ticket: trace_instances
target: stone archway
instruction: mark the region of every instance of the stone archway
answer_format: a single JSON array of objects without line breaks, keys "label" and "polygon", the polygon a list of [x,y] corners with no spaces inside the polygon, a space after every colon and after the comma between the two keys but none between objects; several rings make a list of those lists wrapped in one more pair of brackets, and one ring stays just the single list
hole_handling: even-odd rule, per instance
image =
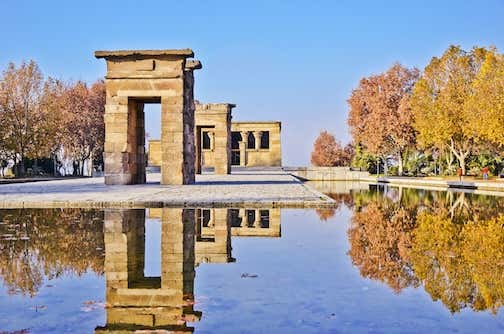
[{"label": "stone archway", "polygon": [[[204,160],[214,167],[215,174],[231,174],[231,117],[232,110],[237,105],[226,103],[217,103],[205,104],[195,103],[195,150],[195,165],[196,173],[201,174]],[[205,148],[203,141],[203,134],[207,134],[209,146]]]},{"label": "stone archway", "polygon": [[194,122],[194,81],[193,70],[201,68],[201,62],[187,59],[194,56],[193,51],[189,49],[182,50],[141,50],[119,51],[95,51],[95,58],[105,58],[107,65],[106,83],[105,140],[104,160],[105,164],[105,183],[110,185],[123,184],[140,184],[146,182],[145,171],[146,160],[145,153],[144,103],[161,103],[161,156],[162,160],[161,171],[161,184],[171,184],[178,185],[195,183]]}]

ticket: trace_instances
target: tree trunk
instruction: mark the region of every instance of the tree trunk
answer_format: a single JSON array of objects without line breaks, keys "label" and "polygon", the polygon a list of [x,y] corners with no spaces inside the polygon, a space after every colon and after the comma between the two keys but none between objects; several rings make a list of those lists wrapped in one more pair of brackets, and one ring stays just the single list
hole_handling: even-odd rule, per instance
[{"label": "tree trunk", "polygon": [[451,142],[450,149],[458,160],[460,168],[462,169],[462,175],[466,175],[466,161],[465,161],[470,152],[470,150],[468,149],[464,151],[463,149],[457,150],[455,146],[453,139]]},{"label": "tree trunk", "polygon": [[84,166],[85,160],[81,160],[80,165],[80,175],[83,176],[84,176]]},{"label": "tree trunk", "polygon": [[399,176],[403,176],[403,170],[404,169],[403,154],[404,154],[401,150],[398,154],[398,174]]},{"label": "tree trunk", "polygon": [[462,170],[462,175],[466,175],[466,166],[465,157],[464,157],[459,160],[460,166],[460,167]]},{"label": "tree trunk", "polygon": [[26,172],[25,169],[24,158],[21,158],[20,162],[17,165],[16,171],[17,173],[16,177],[24,177]]},{"label": "tree trunk", "polygon": [[383,158],[384,164],[384,175],[387,176],[388,176],[388,167],[387,158],[385,157]]},{"label": "tree trunk", "polygon": [[78,161],[74,160],[72,163],[73,169],[73,176],[78,176],[78,170],[79,172],[78,167],[79,169]]}]

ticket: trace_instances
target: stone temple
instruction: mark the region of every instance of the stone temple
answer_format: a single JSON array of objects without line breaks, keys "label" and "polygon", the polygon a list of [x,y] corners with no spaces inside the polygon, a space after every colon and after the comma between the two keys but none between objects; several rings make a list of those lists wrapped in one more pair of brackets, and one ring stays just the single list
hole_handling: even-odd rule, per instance
[{"label": "stone temple", "polygon": [[94,57],[106,59],[107,69],[105,78],[106,88],[104,165],[105,163],[105,183],[110,185],[125,184],[141,184],[146,182],[146,172],[147,156],[145,146],[145,125],[144,108],[145,104],[156,103],[161,105],[161,139],[149,141],[149,165],[161,167],[161,184],[181,185],[195,183],[195,173],[201,173],[203,167],[212,167],[216,174],[230,174],[232,165],[245,166],[281,166],[280,122],[231,122],[231,112],[235,105],[227,103],[201,104],[194,100],[194,80],[193,71],[202,68],[201,63],[193,59],[194,53],[189,48],[179,50],[140,50],[96,51]]},{"label": "stone temple", "polygon": [[[195,167],[196,173],[201,173],[203,167],[213,169],[216,174],[229,174],[231,166],[260,167],[281,166],[281,123],[276,121],[232,122],[232,109],[236,107],[234,104],[220,103],[201,104],[196,101],[195,106],[195,141],[196,163]],[[148,166],[161,166],[161,140],[149,140],[148,147]]]}]

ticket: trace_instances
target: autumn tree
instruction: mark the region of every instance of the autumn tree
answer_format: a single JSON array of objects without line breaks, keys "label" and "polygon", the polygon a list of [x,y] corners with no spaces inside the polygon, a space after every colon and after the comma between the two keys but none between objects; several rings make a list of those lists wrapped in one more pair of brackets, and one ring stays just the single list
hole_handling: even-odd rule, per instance
[{"label": "autumn tree", "polygon": [[61,86],[59,82],[51,79],[45,81],[39,67],[34,61],[24,62],[18,67],[14,63],[10,63],[0,79],[0,108],[2,132],[0,143],[3,152],[9,152],[9,158],[14,160],[16,166],[15,170],[17,176],[26,174],[24,164],[25,158],[37,158],[50,155],[56,146],[57,132],[61,127],[59,122],[60,118],[57,102]]},{"label": "autumn tree", "polygon": [[466,131],[468,136],[473,136],[481,140],[489,142],[504,147],[504,55],[498,53],[492,49],[486,53],[484,61],[473,82],[472,89],[472,93],[465,105],[465,112],[467,116],[467,124]]},{"label": "autumn tree", "polygon": [[79,81],[69,87],[66,92],[64,97],[65,123],[64,127],[65,131],[63,142],[64,150],[68,157],[79,163],[80,169],[77,174],[84,175],[84,164],[87,159],[91,164],[94,156],[99,156],[103,153],[104,137],[104,120],[105,98],[105,89],[103,81],[97,81],[90,88],[84,83]]},{"label": "autumn tree", "polygon": [[415,85],[410,105],[415,119],[414,126],[418,133],[419,144],[423,147],[429,147],[448,148],[455,156],[464,175],[466,172],[466,160],[474,147],[475,135],[468,126],[470,110],[465,106],[471,95],[473,82],[488,51],[482,48],[474,48],[469,53],[456,46],[450,46],[440,58],[434,57],[426,67],[422,76]]},{"label": "autumn tree", "polygon": [[380,156],[386,161],[387,156],[393,156],[397,160],[399,174],[402,175],[404,157],[407,149],[415,143],[415,132],[413,128],[413,115],[410,108],[409,99],[414,85],[419,76],[419,70],[405,68],[400,64],[396,64],[384,73],[361,79],[358,87],[353,90],[348,102],[350,108],[348,122],[354,142],[364,145],[368,152]]},{"label": "autumn tree", "polygon": [[352,147],[348,144],[344,149],[341,145],[335,138],[334,136],[326,131],[321,131],[317,139],[315,140],[313,150],[311,156],[311,161],[313,165],[318,166],[348,166],[352,158],[353,151]]}]

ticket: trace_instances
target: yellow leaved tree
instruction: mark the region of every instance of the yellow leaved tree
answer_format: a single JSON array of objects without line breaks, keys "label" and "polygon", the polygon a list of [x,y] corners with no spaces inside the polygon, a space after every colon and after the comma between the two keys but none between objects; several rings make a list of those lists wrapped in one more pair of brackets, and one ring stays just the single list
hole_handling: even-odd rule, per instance
[{"label": "yellow leaved tree", "polygon": [[474,148],[475,137],[472,131],[468,129],[470,121],[470,112],[466,106],[467,101],[471,98],[474,80],[489,50],[482,48],[473,48],[469,53],[456,46],[450,46],[440,58],[434,57],[425,69],[421,78],[417,81],[410,100],[410,104],[414,117],[414,127],[418,133],[417,140],[421,147],[435,147],[449,150],[455,155],[464,174],[466,170],[466,160]]}]

